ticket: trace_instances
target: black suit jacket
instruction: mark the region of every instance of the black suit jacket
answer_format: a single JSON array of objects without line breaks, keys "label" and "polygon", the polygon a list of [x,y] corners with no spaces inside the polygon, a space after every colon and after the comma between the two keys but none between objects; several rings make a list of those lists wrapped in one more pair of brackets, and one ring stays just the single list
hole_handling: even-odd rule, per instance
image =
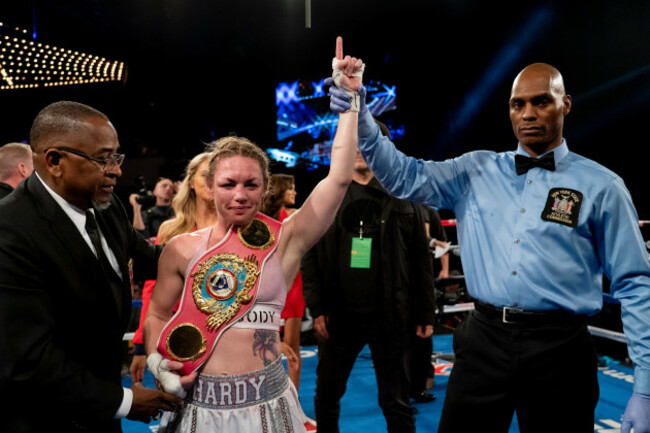
[{"label": "black suit jacket", "polygon": [[8,195],[12,192],[14,188],[12,186],[2,182],[0,182],[0,200],[7,196]]},{"label": "black suit jacket", "polygon": [[73,223],[33,174],[0,204],[0,413],[0,431],[22,432],[41,431],[120,431],[120,421],[113,418],[123,398],[121,385],[122,339],[129,318],[131,301],[129,273],[129,262],[131,258],[135,267],[142,266],[143,277],[155,278],[160,248],[152,245],[132,228],[123,205],[114,196],[108,209],[96,213],[99,226],[116,256],[123,276],[123,302],[119,307],[99,262]]},{"label": "black suit jacket", "polygon": [[[377,197],[382,198],[379,232],[376,236],[380,248],[378,260],[380,273],[375,289],[379,295],[376,313],[380,319],[375,323],[386,331],[402,331],[411,334],[417,325],[433,325],[435,309],[434,281],[423,217],[419,207],[413,203],[390,196],[374,177],[365,187]],[[341,283],[342,279],[353,277],[354,270],[350,269],[348,256],[346,265],[342,265],[341,250],[351,248],[351,238],[359,235],[351,233],[344,223],[344,214],[359,216],[353,203],[357,201],[349,187],[334,220],[326,233],[303,258],[301,265],[304,298],[313,317],[328,315],[330,326],[345,330],[352,322],[360,320],[354,312],[350,312],[345,301],[348,296]]]}]

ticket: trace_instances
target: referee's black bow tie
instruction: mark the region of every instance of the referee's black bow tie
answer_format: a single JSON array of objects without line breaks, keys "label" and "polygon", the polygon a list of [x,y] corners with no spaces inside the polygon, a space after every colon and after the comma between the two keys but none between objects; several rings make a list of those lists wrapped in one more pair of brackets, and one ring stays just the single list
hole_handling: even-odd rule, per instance
[{"label": "referee's black bow tie", "polygon": [[552,152],[540,158],[530,158],[523,155],[517,154],[515,156],[515,161],[516,171],[518,175],[524,174],[530,169],[534,167],[539,167],[547,170],[554,171],[555,169],[555,165],[554,156]]}]

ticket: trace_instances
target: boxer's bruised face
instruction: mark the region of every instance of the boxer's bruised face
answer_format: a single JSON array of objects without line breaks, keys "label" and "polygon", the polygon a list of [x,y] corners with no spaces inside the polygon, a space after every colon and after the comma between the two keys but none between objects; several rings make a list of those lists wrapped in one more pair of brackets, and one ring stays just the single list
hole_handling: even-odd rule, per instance
[{"label": "boxer's bruised face", "polygon": [[230,224],[239,225],[246,225],[251,221],[260,208],[266,189],[262,169],[258,161],[249,157],[236,155],[222,159],[216,163],[213,187],[213,191],[216,208],[220,218],[222,218]]}]

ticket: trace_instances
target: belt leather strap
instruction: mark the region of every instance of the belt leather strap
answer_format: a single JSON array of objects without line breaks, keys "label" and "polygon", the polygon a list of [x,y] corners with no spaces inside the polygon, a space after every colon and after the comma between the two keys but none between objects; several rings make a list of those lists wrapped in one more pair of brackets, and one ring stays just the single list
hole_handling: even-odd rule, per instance
[{"label": "belt leather strap", "polygon": [[474,301],[475,310],[492,320],[507,324],[537,325],[569,323],[575,323],[586,320],[586,316],[577,314],[564,310],[555,310],[541,311],[525,310],[515,307],[498,307],[479,301]]},{"label": "belt leather strap", "polygon": [[231,227],[224,239],[199,258],[192,266],[186,278],[183,292],[178,310],[164,328],[158,341],[158,351],[164,358],[184,363],[180,373],[184,375],[190,374],[203,364],[210,354],[223,331],[245,314],[253,306],[258,290],[264,263],[277,246],[281,232],[281,223],[259,212],[247,227]]}]

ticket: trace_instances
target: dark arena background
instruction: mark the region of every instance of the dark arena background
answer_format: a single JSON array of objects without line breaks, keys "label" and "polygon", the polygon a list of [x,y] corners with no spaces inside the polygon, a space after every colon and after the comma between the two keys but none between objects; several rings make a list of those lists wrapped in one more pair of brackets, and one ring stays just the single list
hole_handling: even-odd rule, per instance
[{"label": "dark arena background", "polygon": [[[574,106],[565,123],[565,137],[571,150],[599,162],[622,176],[633,198],[645,240],[649,239],[650,199],[648,194],[650,94],[650,2],[646,0],[533,1],[429,0],[237,0],[4,0],[0,5],[0,143],[28,142],[30,125],[36,114],[49,103],[63,99],[83,102],[107,114],[117,129],[125,159],[116,191],[128,209],[128,195],[139,190],[138,178],[142,175],[150,189],[161,175],[178,181],[187,162],[211,141],[232,133],[246,137],[266,149],[273,162],[271,171],[295,175],[298,206],[328,169],[330,147],[337,119],[329,110],[324,78],[330,75],[336,36],[344,37],[344,53],[362,58],[367,66],[363,78],[369,90],[368,102],[377,118],[388,125],[398,147],[408,154],[427,159],[447,159],[475,149],[508,150],[517,147],[508,116],[508,101],[512,80],[521,69],[532,62],[550,63],[561,71]],[[363,431],[362,427],[384,426],[374,395],[346,396],[349,425],[342,419],[342,431]],[[609,360],[624,372],[610,373],[625,382],[630,372],[624,343],[596,338],[605,369]],[[314,365],[306,357],[301,394],[306,415],[313,416]],[[602,315],[592,324],[620,333],[620,308],[607,301]],[[439,415],[446,381],[436,380],[437,407],[419,405],[419,417]],[[360,419],[352,408],[354,399],[370,401],[371,417]],[[594,427],[596,431],[615,431],[621,415]],[[628,380],[620,398],[610,397],[623,405],[632,389]],[[435,419],[418,418],[418,427],[435,428]],[[447,227],[451,243],[456,243],[454,226]],[[454,219],[452,212],[440,209],[442,219]],[[440,324],[441,332],[453,326],[453,320]],[[449,341],[440,341],[438,348],[452,349]],[[129,431],[150,431],[143,423]],[[348,388],[363,389],[363,385],[350,382]],[[463,271],[457,257],[451,264]],[[369,365],[369,387],[374,382]]]}]

